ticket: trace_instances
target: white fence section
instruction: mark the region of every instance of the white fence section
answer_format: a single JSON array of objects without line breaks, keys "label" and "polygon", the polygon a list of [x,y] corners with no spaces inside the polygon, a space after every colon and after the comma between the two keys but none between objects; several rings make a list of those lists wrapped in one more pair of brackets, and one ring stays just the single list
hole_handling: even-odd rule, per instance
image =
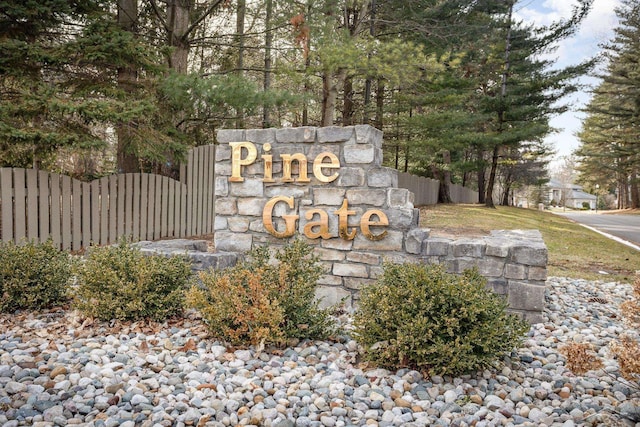
[{"label": "white fence section", "polygon": [[466,187],[456,184],[451,184],[449,187],[450,196],[453,204],[454,203],[473,204],[478,202],[479,199],[478,192]]},{"label": "white fence section", "polygon": [[[414,205],[418,206],[425,205],[432,205],[437,204],[438,200],[439,185],[439,181],[434,179],[418,176],[407,173],[398,172],[398,187],[407,189],[413,192],[415,196]],[[467,203],[469,204],[478,203],[478,192],[456,184],[450,184],[449,189],[451,198],[453,203]]]},{"label": "white fence section", "polygon": [[438,199],[439,181],[434,179],[418,176],[402,172],[398,172],[398,187],[407,189],[413,192],[415,196],[414,204],[415,206],[428,205],[433,205],[437,203]]}]

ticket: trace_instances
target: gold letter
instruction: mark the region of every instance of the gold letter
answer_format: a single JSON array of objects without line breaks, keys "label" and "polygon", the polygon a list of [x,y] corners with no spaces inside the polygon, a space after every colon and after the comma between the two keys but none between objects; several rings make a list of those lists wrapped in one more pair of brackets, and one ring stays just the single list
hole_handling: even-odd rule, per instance
[{"label": "gold letter", "polygon": [[[304,232],[305,236],[310,239],[316,239],[320,237],[323,239],[328,239],[332,237],[329,233],[328,219],[328,215],[325,210],[317,209],[311,209],[306,212],[305,217],[307,220],[311,220],[315,214],[318,214],[320,218],[319,221],[309,222],[305,223]],[[319,227],[317,232],[313,231],[313,227]]]},{"label": "gold letter", "polygon": [[[245,180],[241,175],[241,166],[251,165],[257,159],[257,150],[254,144],[250,142],[230,142],[229,144],[232,148],[232,173],[229,179],[230,182],[242,182]],[[246,148],[247,152],[246,158],[242,159],[242,148]]]},{"label": "gold letter", "polygon": [[274,228],[272,218],[274,206],[279,202],[285,202],[292,210],[294,207],[294,198],[285,196],[277,196],[268,201],[263,210],[263,224],[268,232],[278,238],[285,238],[293,236],[295,232],[295,226],[296,222],[299,217],[298,215],[284,215],[282,216],[285,221],[285,232],[279,232]]},{"label": "gold letter", "polygon": [[[264,161],[264,173],[263,182],[270,182],[268,183],[274,182],[272,175],[272,155],[265,155],[260,156]],[[266,143],[262,146],[265,153],[271,150],[271,143]]]},{"label": "gold letter", "polygon": [[306,156],[302,153],[296,153],[292,155],[286,154],[280,154],[283,161],[283,175],[282,182],[292,182],[294,181],[291,176],[292,170],[292,161],[297,159],[299,167],[299,176],[296,182],[301,182],[306,183],[310,182],[307,172],[307,160]]},{"label": "gold letter", "polygon": [[[387,234],[386,230],[381,233],[382,234],[376,235],[372,234],[370,230],[370,226],[388,226],[389,222],[387,216],[381,211],[376,209],[372,209],[364,213],[361,219],[360,223],[360,227],[365,237],[373,241],[378,241],[384,238]],[[377,215],[380,221],[371,221],[370,219],[372,215]]]},{"label": "gold letter", "polygon": [[353,240],[357,232],[355,228],[351,229],[351,231],[348,230],[348,215],[355,215],[356,212],[348,210],[348,203],[347,199],[344,199],[340,209],[334,213],[339,216],[339,234],[343,239],[348,240]]},{"label": "gold letter", "polygon": [[[330,152],[321,152],[314,160],[313,167],[313,171],[314,175],[320,182],[327,183],[334,181],[338,177],[339,173],[337,172],[330,176],[327,176],[322,173],[322,168],[336,169],[340,168],[340,163],[338,157],[334,154]],[[331,162],[326,164],[322,162],[325,158],[329,158]]]}]

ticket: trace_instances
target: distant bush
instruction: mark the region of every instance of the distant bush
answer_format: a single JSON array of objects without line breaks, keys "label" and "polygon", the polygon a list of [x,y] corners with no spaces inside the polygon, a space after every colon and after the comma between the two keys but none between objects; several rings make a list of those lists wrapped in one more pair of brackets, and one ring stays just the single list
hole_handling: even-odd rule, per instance
[{"label": "distant bush", "polygon": [[585,210],[590,210],[591,208],[591,207],[590,203],[585,201],[586,202],[582,202],[582,208]]},{"label": "distant bush", "polygon": [[[610,343],[611,354],[617,359],[619,367],[618,376],[622,378],[622,382],[627,384],[636,390],[640,392],[640,342],[632,332],[640,329],[640,278],[637,278],[633,285],[633,298],[622,303],[620,309],[626,323],[629,327],[629,332],[624,333],[619,339]],[[602,369],[604,365],[590,344],[576,343],[568,343],[559,350],[567,359],[566,368],[578,375],[583,375],[588,372]]]},{"label": "distant bush", "polygon": [[31,242],[23,245],[17,245],[13,242],[4,243],[0,241],[0,311],[9,312],[18,309],[36,309],[49,308],[67,301],[67,289],[71,276],[71,259],[68,253],[61,251],[54,247],[52,241],[40,244]]},{"label": "distant bush", "polygon": [[211,270],[199,274],[203,287],[193,286],[188,293],[187,300],[189,305],[199,310],[208,325],[210,333],[216,337],[234,344],[281,344],[288,338],[308,338],[319,339],[326,338],[333,330],[334,322],[328,309],[321,309],[315,297],[316,284],[321,274],[321,269],[312,253],[313,249],[302,241],[296,240],[275,253],[274,257],[277,262],[271,263],[268,247],[255,248],[249,255],[248,260],[231,268],[219,271]]},{"label": "distant bush", "polygon": [[394,369],[405,367],[425,371],[431,374],[448,374],[455,375],[480,369],[489,366],[503,354],[512,350],[518,345],[528,327],[527,323],[519,317],[506,312],[507,304],[504,298],[486,289],[485,279],[474,270],[460,275],[447,274],[440,266],[430,266],[422,264],[385,264],[383,275],[377,283],[363,290],[359,306],[354,318],[355,336],[365,349],[365,358],[378,365]]},{"label": "distant bush", "polygon": [[184,306],[184,294],[191,276],[190,262],[180,257],[146,256],[137,249],[123,241],[119,245],[91,248],[84,262],[79,265],[77,271],[77,286],[74,291],[74,306],[85,315],[105,320],[135,320],[148,318],[152,320],[161,321],[180,313]]}]

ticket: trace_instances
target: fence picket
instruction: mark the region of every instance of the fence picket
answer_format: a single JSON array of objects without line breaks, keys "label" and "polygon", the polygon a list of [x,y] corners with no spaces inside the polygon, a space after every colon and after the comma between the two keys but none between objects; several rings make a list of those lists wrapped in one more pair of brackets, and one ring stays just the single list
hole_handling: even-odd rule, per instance
[{"label": "fence picket", "polygon": [[215,145],[208,145],[209,157],[209,161],[207,162],[210,168],[209,175],[207,179],[209,183],[209,202],[207,208],[208,213],[207,218],[208,225],[205,233],[209,234],[213,233],[214,229],[213,229],[215,217],[215,149]]},{"label": "fence picket", "polygon": [[133,180],[134,174],[129,173],[124,176],[125,184],[125,195],[124,218],[124,234],[128,239],[132,239],[133,212]]},{"label": "fence picket", "polygon": [[147,225],[147,231],[146,240],[153,240],[155,223],[155,206],[156,208],[155,199],[155,177],[152,175],[148,175],[148,186]]},{"label": "fence picket", "polygon": [[162,205],[161,206],[162,195],[161,197],[162,190],[162,186],[161,177],[158,175],[153,175],[152,177],[155,181],[155,196],[154,217],[154,221],[153,240],[159,239],[161,235],[161,211]]},{"label": "fence picket", "polygon": [[0,195],[2,219],[2,241],[10,241],[14,239],[14,223],[13,219],[14,215],[13,186],[13,170],[9,168],[2,168],[0,171]]},{"label": "fence picket", "polygon": [[72,194],[71,198],[72,208],[72,235],[71,242],[73,251],[80,249],[82,240],[82,228],[81,217],[82,205],[81,182],[77,180],[72,180]]},{"label": "fence picket", "polygon": [[189,152],[187,162],[186,179],[187,183],[186,206],[186,226],[185,235],[190,235],[194,234],[192,229],[193,217],[193,205],[192,201],[195,197],[194,190],[194,170],[195,164],[194,160],[195,154],[195,149]]},{"label": "fence picket", "polygon": [[100,231],[100,245],[106,245],[109,240],[109,177],[104,177],[100,179],[100,222],[101,226]]},{"label": "fence picket", "polygon": [[26,181],[27,197],[26,202],[27,210],[26,208],[27,220],[27,239],[30,241],[39,241],[38,212],[38,171],[34,169],[28,169],[26,172]]},{"label": "fence picket", "polygon": [[50,238],[50,199],[49,174],[45,171],[38,171],[38,178],[39,198],[38,202],[39,208],[39,241],[44,242]]},{"label": "fence picket", "polygon": [[210,168],[209,159],[209,151],[207,146],[201,147],[202,153],[202,163],[203,167],[202,172],[202,182],[201,187],[202,194],[201,205],[200,209],[202,213],[202,216],[200,228],[199,235],[203,235],[207,233],[208,225],[208,220],[209,188],[209,172]]},{"label": "fence picket", "polygon": [[132,193],[133,197],[132,201],[133,205],[132,218],[132,239],[136,241],[140,240],[140,205],[141,199],[140,195],[141,185],[141,178],[140,174],[133,174],[133,189]]},{"label": "fence picket", "polygon": [[91,243],[91,187],[90,183],[81,183],[82,195],[81,221],[82,227],[82,232],[81,247],[88,247]]},{"label": "fence picket", "polygon": [[161,185],[162,191],[161,190],[162,199],[161,222],[161,237],[165,237],[168,236],[168,220],[169,198],[169,177],[160,177],[161,181]]},{"label": "fence picket", "polygon": [[116,192],[117,202],[117,213],[116,234],[118,240],[125,235],[125,202],[126,198],[125,179],[125,174],[117,175],[117,188]]},{"label": "fence picket", "polygon": [[61,213],[62,229],[62,248],[66,250],[71,248],[71,242],[72,238],[71,233],[72,230],[71,225],[72,214],[71,209],[71,196],[72,192],[71,183],[71,177],[62,175],[60,178],[61,186],[61,203],[62,209]]},{"label": "fence picket", "polygon": [[14,224],[15,228],[14,235],[15,240],[18,244],[26,238],[26,198],[25,175],[25,170],[21,168],[14,169]]},{"label": "fence picket", "polygon": [[90,242],[94,244],[100,244],[100,236],[100,180],[95,180],[90,183],[91,192],[90,190],[91,198],[90,196],[91,210],[91,233]]},{"label": "fence picket", "polygon": [[203,218],[202,214],[203,210],[203,185],[204,175],[203,171],[204,167],[204,156],[202,150],[198,148],[198,171],[196,188],[197,200],[195,208],[197,213],[196,220],[196,224],[195,235],[202,235],[202,224]]},{"label": "fence picket", "polygon": [[168,186],[168,213],[167,236],[175,237],[175,212],[177,203],[175,197],[175,192],[178,182],[173,180],[167,180]]},{"label": "fence picket", "polygon": [[188,187],[182,185],[181,189],[180,212],[180,219],[178,223],[180,227],[180,232],[179,237],[185,237],[189,235],[187,231],[187,220],[186,222],[187,215],[188,193]]},{"label": "fence picket", "polygon": [[61,229],[61,175],[54,173],[50,175],[51,205],[50,217],[51,233],[53,244],[58,247],[61,247],[62,242]]},{"label": "fence picket", "polygon": [[140,203],[140,240],[147,240],[148,236],[148,221],[149,217],[148,212],[149,188],[149,179],[147,174],[141,174],[141,180]]}]

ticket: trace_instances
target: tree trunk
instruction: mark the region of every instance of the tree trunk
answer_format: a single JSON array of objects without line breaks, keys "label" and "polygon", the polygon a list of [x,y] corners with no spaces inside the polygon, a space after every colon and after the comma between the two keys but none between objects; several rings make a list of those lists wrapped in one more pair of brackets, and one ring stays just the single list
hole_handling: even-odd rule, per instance
[{"label": "tree trunk", "polygon": [[[505,44],[505,58],[504,67],[501,80],[501,89],[500,96],[503,100],[506,98],[507,90],[507,78],[509,73],[510,65],[511,34],[512,28],[512,17],[514,1],[513,0],[509,2],[508,25]],[[493,152],[489,181],[487,185],[487,193],[485,203],[485,207],[496,208],[493,199],[493,192],[494,188],[500,149],[500,144],[495,145]],[[502,133],[504,129],[504,112],[502,109],[498,114],[498,133]]]},{"label": "tree trunk", "polygon": [[640,207],[640,194],[638,184],[638,177],[637,172],[633,171],[630,177],[630,188],[631,208],[636,209]]},{"label": "tree trunk", "polygon": [[[133,134],[131,130],[131,123],[117,123],[116,127],[117,145],[116,152],[117,168],[120,173],[125,173],[140,172],[140,167],[139,160],[137,156],[133,140]],[[118,9],[117,17],[118,25],[124,30],[135,34],[136,30],[138,14],[137,4],[137,0],[118,0]],[[133,67],[122,67],[117,69],[117,79],[118,85],[125,93],[131,93],[135,88],[137,77],[137,70]]]},{"label": "tree trunk", "polygon": [[382,130],[384,125],[383,119],[384,117],[384,105],[385,87],[385,83],[384,79],[378,79],[377,83],[376,104],[376,109],[375,128]]},{"label": "tree trunk", "polygon": [[323,74],[323,91],[322,114],[321,125],[322,127],[331,126],[334,124],[335,110],[338,97],[338,88],[344,81],[346,77],[346,69],[339,69],[334,78],[333,74],[325,71]]},{"label": "tree trunk", "polygon": [[[244,28],[246,7],[246,0],[238,0],[237,3],[236,26],[236,41],[238,56],[237,55],[236,72],[237,76],[241,78],[244,76],[244,64],[245,42]],[[241,108],[237,113],[236,128],[240,129],[244,128],[244,112]]]},{"label": "tree trunk", "polygon": [[[271,24],[273,5],[273,0],[266,0],[265,9],[265,46],[264,69],[264,83],[263,88],[264,92],[268,92],[271,85],[271,52],[273,37],[273,33],[271,28]],[[263,106],[263,128],[267,128],[271,127],[269,106],[265,103]]]},{"label": "tree trunk", "polygon": [[[371,95],[372,79],[368,76],[365,81],[364,97],[363,110],[363,117],[362,124],[370,124],[369,108],[371,103]],[[370,18],[369,33],[372,38],[375,38],[375,27],[376,9],[376,5],[375,0],[371,0],[370,5]]]},{"label": "tree trunk", "polygon": [[485,207],[496,208],[493,200],[493,190],[495,185],[495,181],[499,156],[499,147],[497,144],[494,148],[492,158],[491,167],[489,176],[489,180],[487,184],[486,192]]},{"label": "tree trunk", "polygon": [[617,209],[623,209],[623,191],[624,185],[625,187],[624,181],[618,172],[618,176],[616,181],[617,193],[618,197],[617,198]]},{"label": "tree trunk", "polygon": [[363,106],[363,115],[362,124],[369,124],[370,122],[369,108],[371,104],[371,95],[372,79],[368,77],[365,81],[364,97]]},{"label": "tree trunk", "polygon": [[192,0],[169,0],[167,6],[167,15],[168,43],[171,48],[168,59],[170,68],[175,71],[182,74],[186,74],[188,69],[188,58],[190,47],[190,42],[188,38],[188,34],[190,25],[191,14],[193,6]]},{"label": "tree trunk", "polygon": [[[305,79],[304,86],[304,97],[303,101],[302,122],[302,126],[309,126],[308,108],[309,110],[308,103],[308,96],[311,89],[309,83],[307,79]],[[308,55],[305,61],[305,75],[308,76],[310,65],[310,58]]]},{"label": "tree trunk", "polygon": [[409,150],[409,146],[408,142],[406,143],[405,144],[405,148],[404,167],[403,171],[406,173],[408,173],[408,168]]},{"label": "tree trunk", "polygon": [[509,171],[506,175],[505,179],[504,180],[504,189],[503,191],[501,205],[503,206],[507,206],[511,205],[510,200],[511,193],[512,179],[512,173]]},{"label": "tree trunk", "polygon": [[352,77],[347,77],[344,82],[343,91],[343,103],[342,126],[348,126],[353,125],[354,107],[353,97],[354,95],[353,85],[353,81]]},{"label": "tree trunk", "polygon": [[478,152],[478,166],[477,174],[478,194],[478,201],[480,204],[484,204],[486,199],[485,194],[486,191],[485,176],[486,171],[484,165],[484,151],[479,149]]},{"label": "tree trunk", "polygon": [[511,191],[510,186],[508,183],[505,187],[502,200],[501,205],[505,206],[509,206],[510,204],[510,193]]},{"label": "tree trunk", "polygon": [[444,168],[440,169],[437,174],[439,181],[439,188],[438,203],[452,203],[450,192],[451,176],[450,168],[451,158],[450,153],[447,149],[442,153]]},{"label": "tree trunk", "polygon": [[395,169],[398,170],[399,166],[399,151],[400,145],[399,147],[399,142],[396,141],[395,150]]}]

